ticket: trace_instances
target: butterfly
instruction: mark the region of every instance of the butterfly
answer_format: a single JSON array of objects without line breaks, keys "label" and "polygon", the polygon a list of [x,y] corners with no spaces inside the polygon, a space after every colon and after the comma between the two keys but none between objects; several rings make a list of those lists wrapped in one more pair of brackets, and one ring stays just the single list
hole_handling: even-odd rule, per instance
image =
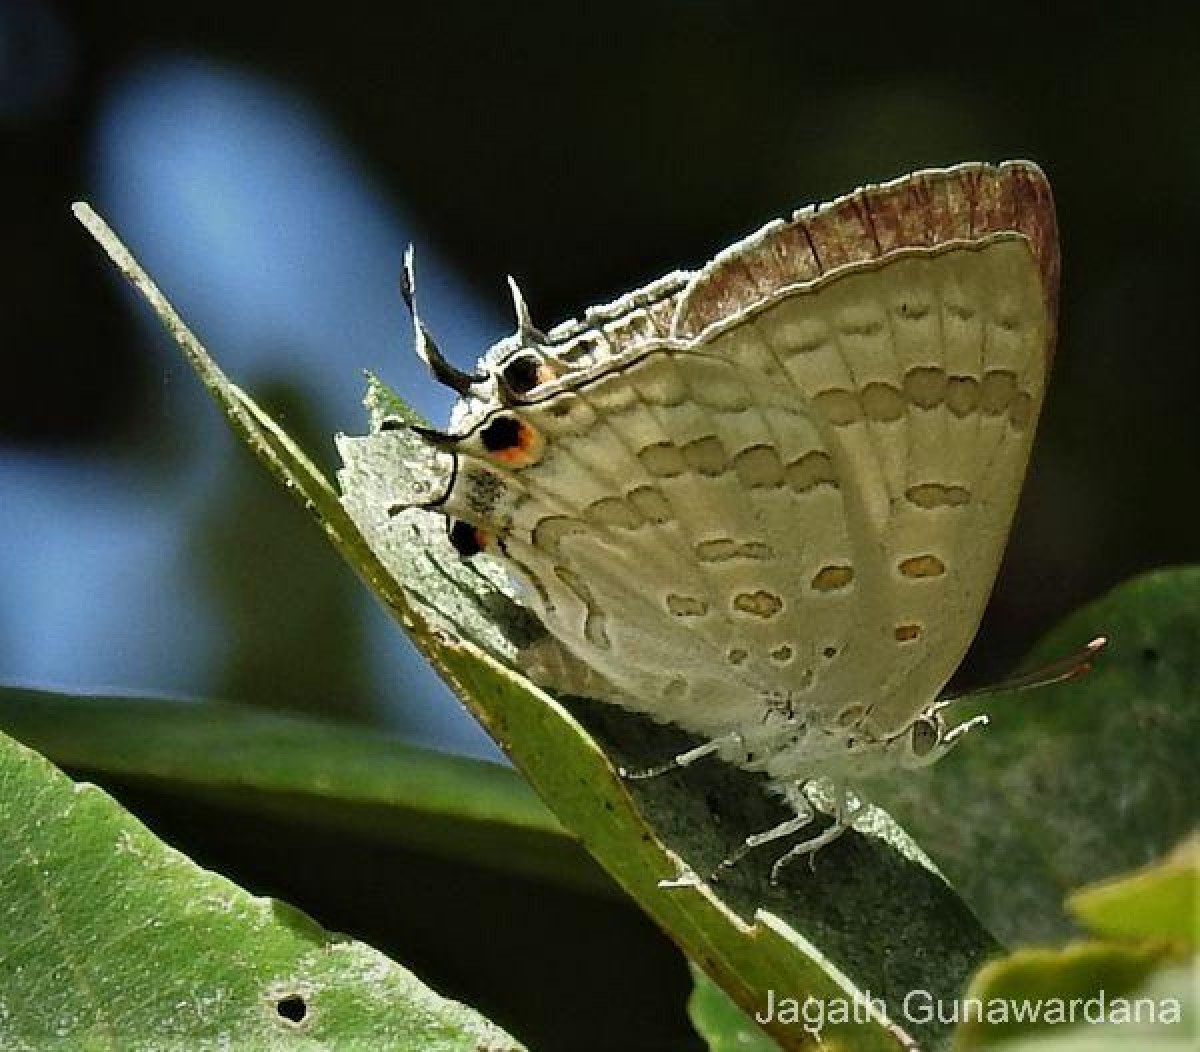
[{"label": "butterfly", "polygon": [[917,172],[769,223],[695,271],[678,271],[543,333],[512,283],[518,331],[489,350],[472,373],[446,361],[415,312],[410,254],[404,284],[422,360],[461,396],[448,431],[416,430],[447,462],[444,486],[423,505],[447,517],[449,540],[464,558],[486,552],[507,566],[546,632],[520,655],[529,677],[556,692],[600,699],[680,726],[704,742],[666,766],[683,766],[709,754],[767,776],[796,817],[746,841],[735,855],[804,829],[816,817],[807,786],[821,778],[834,785],[834,822],[781,857],[773,871],[832,840],[851,824],[850,791],[857,778],[934,763],[987,717],[948,727],[940,694],[972,642],[996,576],[1028,462],[1054,351],[1059,272],[1055,211],[1048,182],[1036,164],[1018,161]]}]

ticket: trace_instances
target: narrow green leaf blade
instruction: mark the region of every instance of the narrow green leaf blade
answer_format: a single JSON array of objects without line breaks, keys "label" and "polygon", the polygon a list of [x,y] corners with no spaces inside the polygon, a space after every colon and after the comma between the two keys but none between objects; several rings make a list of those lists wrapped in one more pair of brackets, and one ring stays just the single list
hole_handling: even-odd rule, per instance
[{"label": "narrow green leaf blade", "polygon": [[415,747],[378,733],[231,704],[115,697],[80,697],[16,688],[0,688],[0,728],[70,770],[102,778],[120,778],[227,803],[247,811],[286,817],[303,826],[322,826],[376,841],[387,841],[600,894],[615,895],[616,889],[512,768]]},{"label": "narrow green leaf blade", "polygon": [[688,1004],[689,1016],[698,1033],[706,1042],[710,1052],[778,1052],[779,1046],[753,1021],[714,983],[701,971],[693,966],[692,970],[695,986]]}]

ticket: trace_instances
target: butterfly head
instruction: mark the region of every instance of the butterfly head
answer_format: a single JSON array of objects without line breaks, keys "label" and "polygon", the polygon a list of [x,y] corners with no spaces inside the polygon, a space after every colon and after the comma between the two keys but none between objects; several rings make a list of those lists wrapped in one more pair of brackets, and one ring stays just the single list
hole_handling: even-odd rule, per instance
[{"label": "butterfly head", "polygon": [[909,769],[927,766],[935,762],[943,753],[942,744],[946,736],[945,722],[939,711],[927,709],[922,712],[907,726],[889,742],[902,766]]},{"label": "butterfly head", "polygon": [[893,751],[900,765],[909,769],[927,766],[937,761],[959,742],[969,730],[988,724],[988,717],[982,713],[952,726],[947,725],[945,714],[960,701],[991,695],[1024,691],[1070,680],[1090,672],[1093,658],[1107,645],[1107,637],[1100,636],[1093,639],[1080,649],[1030,672],[1023,673],[987,687],[980,688],[965,694],[947,696],[928,705],[901,731],[887,740],[887,747]]},{"label": "butterfly head", "polygon": [[980,715],[952,727],[948,726],[944,716],[944,706],[937,703],[925,707],[908,725],[887,741],[886,748],[893,755],[898,766],[909,770],[929,766],[936,762],[955,746],[971,728],[987,725],[987,716]]}]

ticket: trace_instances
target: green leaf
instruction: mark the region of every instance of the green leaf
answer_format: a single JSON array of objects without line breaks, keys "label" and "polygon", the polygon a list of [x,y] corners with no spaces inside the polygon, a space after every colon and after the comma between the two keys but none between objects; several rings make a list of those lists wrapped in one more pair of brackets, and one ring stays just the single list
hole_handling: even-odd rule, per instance
[{"label": "green leaf", "polygon": [[1128,998],[1108,1000],[1099,1023],[1076,1026],[1058,1026],[1008,1041],[999,1046],[1005,1052],[1157,1052],[1193,1052],[1200,1042],[1200,1021],[1197,1017],[1196,990],[1196,961],[1163,969]]},{"label": "green leaf", "polygon": [[198,867],[159,840],[104,793],[90,785],[73,783],[32,751],[0,735],[0,1046],[7,1050],[83,1049],[128,1052],[174,1048],[444,1050],[517,1049],[516,1042],[466,1007],[440,998],[405,970],[366,945],[326,933],[304,915],[277,901],[252,896],[228,881]]},{"label": "green leaf", "polygon": [[699,1035],[706,1041],[710,1052],[778,1052],[779,1046],[701,971],[693,966],[692,971],[695,986],[688,1003],[689,1016]]},{"label": "green leaf", "polygon": [[1093,933],[1113,939],[1161,939],[1196,948],[1200,947],[1200,835],[1193,835],[1163,860],[1132,874],[1082,888],[1068,897],[1067,904],[1072,914]]},{"label": "green leaf", "polygon": [[[1163,860],[1132,875],[1084,888],[1071,895],[1072,908],[1100,931],[1115,934],[1121,941],[1091,940],[1073,943],[1061,949],[1026,947],[986,965],[972,981],[962,1003],[979,1005],[971,1015],[964,1008],[954,1047],[966,1051],[983,1048],[1072,1048],[1079,1039],[1076,1027],[1085,1027],[1089,1048],[1121,1043],[1123,1047],[1194,1047],[1195,1032],[1195,968],[1198,963],[1190,936],[1200,890],[1196,864],[1196,841],[1192,838]],[[1168,1018],[1175,1005],[1179,1005],[1179,1019]],[[1181,982],[1181,972],[1190,972],[1189,982]]]},{"label": "green leaf", "polygon": [[323,826],[378,841],[395,841],[450,857],[608,895],[618,892],[511,768],[420,748],[384,736],[345,726],[269,713],[252,706],[114,697],[78,697],[14,688],[0,688],[0,728],[63,766],[93,776],[120,777],[226,803],[257,813],[285,816],[303,824]]},{"label": "green leaf", "polygon": [[1200,753],[1200,707],[1195,704],[1196,683],[1200,681],[1200,567],[1181,567],[1148,574],[1128,582],[1069,617],[1043,639],[1024,664],[1033,668],[1072,652],[1097,635],[1111,640],[1089,676],[1027,693],[989,696],[984,704],[962,702],[962,718],[982,710],[991,713],[991,724],[940,764],[879,788],[875,798],[914,835],[992,933],[1008,944],[1056,941],[1078,930],[1062,903],[1070,889],[1133,869],[1162,856],[1193,830],[1198,812],[1196,758]]},{"label": "green leaf", "polygon": [[[1009,1006],[1026,1005],[1042,1014],[1042,1021],[974,1017],[964,1020],[956,1036],[955,1049],[970,1050],[1001,1044],[1015,1036],[1069,1025],[1053,1015],[1048,1023],[1044,1018],[1052,1011],[1059,1013],[1058,1005],[1068,1006],[1073,999],[1081,1003],[1099,998],[1102,990],[1106,999],[1129,997],[1144,985],[1168,956],[1163,945],[1124,946],[1090,941],[1069,946],[1064,949],[1023,949],[984,967],[972,983],[964,997],[988,1004],[999,1002]],[[1086,1021],[1079,1008],[1078,1022]],[[1016,1008],[1001,1010],[1015,1015]],[[1101,1012],[1098,1001],[1094,1013]]]}]

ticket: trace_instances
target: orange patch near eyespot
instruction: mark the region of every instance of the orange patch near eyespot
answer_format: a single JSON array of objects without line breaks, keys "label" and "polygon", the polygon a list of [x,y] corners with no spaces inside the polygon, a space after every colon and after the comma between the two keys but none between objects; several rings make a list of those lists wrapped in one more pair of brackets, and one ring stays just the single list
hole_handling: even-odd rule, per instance
[{"label": "orange patch near eyespot", "polygon": [[915,640],[921,635],[921,627],[916,624],[902,624],[896,626],[894,632],[895,639],[899,642],[910,642]]},{"label": "orange patch near eyespot", "polygon": [[544,438],[533,426],[521,421],[519,428],[518,442],[515,446],[503,451],[499,451],[496,455],[499,460],[514,467],[524,467],[538,462],[541,458],[544,447]]},{"label": "orange patch near eyespot", "polygon": [[493,461],[512,468],[523,468],[539,462],[544,450],[544,438],[532,425],[510,414],[496,416],[480,432],[481,443]]}]

